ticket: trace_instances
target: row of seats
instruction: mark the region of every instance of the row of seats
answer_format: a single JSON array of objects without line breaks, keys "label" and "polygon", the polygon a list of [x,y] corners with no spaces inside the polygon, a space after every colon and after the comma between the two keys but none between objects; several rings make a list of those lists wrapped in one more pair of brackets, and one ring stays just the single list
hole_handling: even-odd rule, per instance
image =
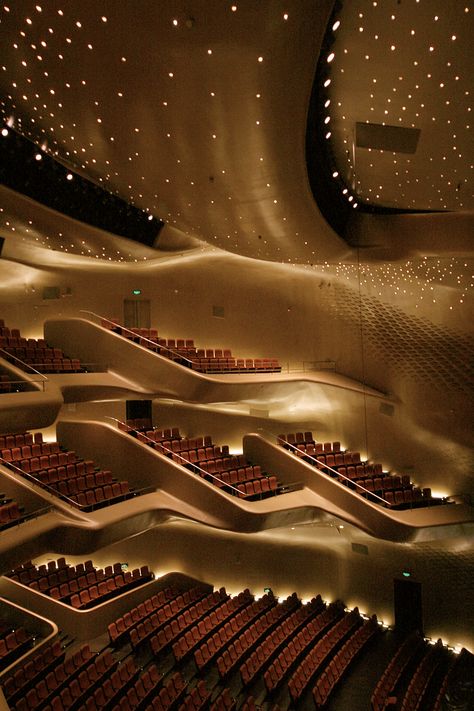
[{"label": "row of seats", "polygon": [[[8,346],[4,346],[0,345],[4,359],[21,368],[24,363],[40,373],[63,373],[72,372],[76,373],[85,371],[80,360],[62,355],[60,357],[48,355],[53,349],[37,349],[36,351],[32,349]],[[63,353],[60,349],[53,350]]]},{"label": "row of seats", "polygon": [[320,631],[335,621],[342,613],[342,607],[331,605],[327,610],[319,595],[307,605],[301,607],[278,625],[272,632],[257,645],[245,662],[241,665],[239,670],[242,681],[245,686],[252,684],[256,678],[260,676],[272,657],[281,653],[288,645],[291,639],[313,621],[317,621],[317,627],[311,629]]},{"label": "row of seats", "polygon": [[205,617],[213,612],[221,605],[228,601],[229,597],[224,588],[208,594],[191,606],[175,615],[174,618],[157,628],[148,639],[153,654],[157,655],[174,643],[188,630],[195,624],[205,619]]},{"label": "row of seats", "polygon": [[372,711],[383,711],[387,704],[388,699],[393,693],[403,673],[410,663],[424,646],[424,642],[421,636],[418,632],[414,632],[407,637],[387,666],[377,684],[371,698],[371,707]]},{"label": "row of seats", "polygon": [[284,601],[277,604],[262,615],[251,625],[246,629],[234,640],[226,645],[224,652],[217,657],[216,664],[220,677],[225,678],[230,671],[238,666],[242,659],[251,649],[257,645],[258,641],[268,634],[271,629],[282,623],[284,619],[289,617],[300,604],[295,593]]},{"label": "row of seats", "polygon": [[[77,578],[82,575],[95,570],[92,560],[88,560],[75,566],[67,563],[65,557],[61,557],[44,564],[37,566],[30,560],[26,561],[18,566],[10,573],[10,577],[28,586],[30,582],[44,580],[46,587],[51,587],[60,583]],[[113,566],[107,566],[106,570],[113,570]]]},{"label": "row of seats", "polygon": [[218,373],[241,372],[281,372],[281,367],[278,360],[274,358],[256,359],[237,358],[233,357],[230,349],[219,348],[215,349],[197,349],[192,339],[160,339],[156,329],[125,329],[115,322],[103,319],[101,325],[128,339],[133,341],[139,345],[170,359],[177,363],[191,368],[199,372]]},{"label": "row of seats", "polygon": [[[382,471],[382,465],[361,461],[360,452],[342,451],[340,442],[316,443],[311,432],[298,432],[287,434],[280,434],[277,439],[279,444],[327,474],[335,478],[341,483],[349,486],[378,504],[382,498],[388,506],[402,508],[408,506],[438,503],[440,500],[433,500],[430,488],[419,489],[412,484],[409,475],[393,475]],[[371,498],[370,494],[376,495]]]},{"label": "row of seats", "polygon": [[27,387],[23,382],[18,382],[18,379],[6,373],[0,373],[0,393],[7,393],[18,392]]},{"label": "row of seats", "polygon": [[173,454],[173,460],[182,465],[187,466],[217,487],[241,498],[250,498],[255,497],[260,498],[277,493],[279,486],[277,478],[262,471],[260,465],[250,465],[243,455],[236,455],[220,459],[190,461],[188,466],[185,455],[190,453],[184,453],[180,455]]},{"label": "row of seats", "polygon": [[176,672],[160,691],[158,695],[153,698],[149,704],[145,707],[145,711],[168,711],[168,709],[175,708],[180,699],[183,697],[186,689],[186,684],[182,675],[180,672]]},{"label": "row of seats", "polygon": [[57,663],[33,686],[29,689],[25,695],[17,700],[16,711],[30,711],[39,707],[52,709],[56,711],[63,709],[69,709],[83,697],[89,695],[92,687],[116,666],[116,660],[108,650],[98,656],[92,652],[87,643],[74,653]]},{"label": "row of seats", "polygon": [[[127,687],[135,680],[138,675],[138,669],[133,659],[129,658],[114,668],[110,675],[106,673],[102,678],[94,676],[95,668],[91,666],[89,674],[90,687],[85,680],[81,686],[87,689],[91,692],[79,708],[80,711],[95,711],[99,709],[104,709],[112,703],[116,698],[121,697],[123,693],[127,693]],[[57,696],[55,701],[51,706],[51,711],[66,711],[70,706],[65,707],[62,698]],[[155,668],[151,673],[146,675],[146,679],[153,680],[155,673],[160,677],[158,670]],[[75,702],[75,698],[73,694],[73,702]],[[154,683],[152,688],[155,688]]]},{"label": "row of seats", "polygon": [[172,646],[173,653],[177,662],[183,659],[190,653],[193,653],[205,637],[207,637],[226,623],[230,622],[233,617],[241,610],[253,602],[253,598],[248,589],[225,601],[209,614],[204,617],[204,619],[194,622],[186,632],[180,636]]},{"label": "row of seats", "polygon": [[9,703],[10,707],[12,707],[17,697],[26,695],[26,689],[31,686],[35,685],[44,674],[45,670],[64,659],[65,654],[64,649],[59,639],[55,639],[53,642],[41,647],[39,651],[32,659],[28,659],[24,664],[20,664],[11,675],[2,679],[2,686],[5,696]]},{"label": "row of seats", "polygon": [[140,440],[141,435],[146,435],[145,439],[141,441],[146,441],[146,437],[153,440],[157,441],[169,440],[167,441],[179,440],[182,438],[178,427],[160,429],[160,428],[154,426],[149,418],[136,418],[132,419],[128,419],[124,422],[118,421],[118,428],[122,431],[129,433],[135,433]]},{"label": "row of seats", "polygon": [[234,711],[236,708],[236,703],[235,698],[231,694],[229,687],[225,687],[220,694],[214,701],[210,707],[210,711]]},{"label": "row of seats", "polygon": [[[108,628],[109,638],[112,645],[119,643],[125,639],[129,640],[132,630],[148,620],[154,630],[164,621],[172,619],[181,610],[205,596],[204,590],[199,587],[180,593],[171,586],[160,591],[109,624]],[[133,644],[134,648],[145,635],[137,632],[137,638]],[[160,610],[160,615],[158,619],[154,620],[152,616]]]},{"label": "row of seats", "polygon": [[4,325],[0,329],[0,348],[3,352],[2,355],[8,360],[18,365],[20,365],[16,359],[31,366],[37,371],[45,373],[76,372],[82,372],[83,368],[79,359],[69,357],[64,355],[62,349],[52,347],[48,345],[44,339],[22,338],[19,329],[10,329]]},{"label": "row of seats", "polygon": [[[190,469],[216,486],[231,494],[247,499],[263,498],[278,493],[279,485],[277,478],[262,472],[260,465],[251,465],[243,455],[229,455],[229,445],[215,446],[210,435],[188,438],[181,437],[174,440],[156,440],[143,433],[138,433],[138,439],[162,454],[171,458],[178,464]],[[179,435],[179,431],[176,427],[174,431]],[[168,432],[173,430],[164,430]]]},{"label": "row of seats", "polygon": [[[325,708],[330,695],[335,687],[340,681],[350,665],[361,651],[378,632],[378,627],[376,618],[375,616],[368,620],[353,634],[336,654],[322,673],[313,689],[313,697],[316,709],[321,709]],[[296,688],[298,682],[295,682],[293,688],[296,694],[296,698],[299,698]],[[294,697],[292,689],[289,689],[293,699]],[[303,680],[303,689],[306,686]]]},{"label": "row of seats", "polygon": [[[70,654],[58,640],[8,675],[3,685],[10,706],[20,711],[40,709],[47,711],[94,711],[98,709],[124,711],[148,709],[194,711],[205,709],[216,711],[235,709],[279,711],[279,707],[271,699],[271,694],[291,675],[287,683],[292,708],[299,708],[303,694],[310,687],[316,708],[326,707],[330,695],[358,654],[362,652],[380,629],[375,616],[364,621],[356,610],[346,613],[342,603],[324,604],[319,596],[303,606],[294,594],[282,603],[277,603],[271,592],[256,602],[247,589],[232,599],[223,590],[208,594],[203,587],[180,592],[169,587],[139,605],[129,612],[131,624],[124,622],[122,632],[113,633],[115,651],[105,650],[94,654],[87,645]],[[453,669],[452,664],[441,664],[441,658],[449,658],[449,653],[438,644],[433,647],[422,642],[423,655],[412,654],[418,661],[404,682],[405,690],[399,696],[399,708],[405,711],[416,711],[422,699],[426,706],[432,694],[438,700]],[[175,638],[153,650],[156,660],[150,659],[150,643],[129,649],[130,629],[159,612],[157,618],[167,616],[162,629],[181,618],[195,606],[193,595],[202,595],[197,604],[210,599],[209,605],[201,605],[201,616],[190,624],[176,625]],[[257,670],[241,676],[245,686],[242,690],[233,674],[239,665],[241,670],[254,656]],[[259,690],[259,707],[255,699],[256,689],[249,686],[263,676],[267,693],[263,699]],[[174,658],[180,662],[193,655],[193,663],[177,671],[168,653],[172,643]],[[395,668],[405,667],[402,652],[397,654],[384,676],[388,678]],[[61,559],[46,569],[49,575],[61,572],[68,565]],[[404,650],[414,641],[416,646],[421,638],[410,638]],[[185,607],[172,606],[180,598]],[[472,655],[465,653],[471,660],[469,668],[473,669]],[[229,660],[221,667],[227,653]]]},{"label": "row of seats", "polygon": [[[339,642],[360,624],[360,617],[357,609],[340,617],[341,613],[337,606],[323,612],[315,619],[309,622],[289,643],[278,655],[264,674],[264,679],[267,690],[272,691],[277,688],[290,668],[298,658],[305,655],[290,679],[290,683],[298,674],[300,667],[304,666],[305,670],[312,675]],[[315,645],[314,641],[322,635],[323,635]]]},{"label": "row of seats", "polygon": [[440,640],[436,644],[428,649],[417,668],[410,682],[399,707],[403,711],[416,711],[421,707],[422,700],[430,681],[442,659],[444,655],[444,650]]},{"label": "row of seats", "polygon": [[5,499],[1,494],[0,496],[0,529],[6,528],[19,520],[23,515],[19,505],[16,501],[9,500]]},{"label": "row of seats", "polygon": [[275,605],[275,600],[272,595],[266,594],[263,597],[252,602],[223,626],[218,628],[211,636],[206,638],[197,648],[194,653],[194,659],[197,667],[200,671],[225,648],[230,642],[241,634],[244,628],[248,626],[264,613]]},{"label": "row of seats", "polygon": [[169,634],[177,636],[185,627],[189,625],[222,600],[222,593],[211,593],[206,596],[201,588],[194,588],[189,591],[184,592],[168,603],[164,604],[161,608],[137,623],[130,631],[130,640],[132,647],[136,648],[146,642],[153,647],[161,640],[161,632],[167,637],[167,643]]},{"label": "row of seats", "polygon": [[57,572],[51,572],[46,575],[38,576],[38,568],[32,564],[32,568],[22,568],[16,569],[7,576],[29,587],[77,609],[89,608],[140,585],[150,581],[154,577],[146,565],[129,571],[123,571],[120,563],[96,569],[87,561],[82,566],[83,572],[72,566],[63,565]]},{"label": "row of seats", "polygon": [[54,598],[70,604],[73,607],[77,609],[86,609],[105,602],[134,588],[144,584],[152,580],[154,576],[148,569],[146,565],[141,569],[136,569],[116,575],[91,585],[78,593],[70,594],[63,598],[57,589],[52,589],[50,594]]},{"label": "row of seats", "polygon": [[26,649],[32,645],[33,640],[30,634],[21,626],[14,629],[10,628],[8,625],[4,625],[2,619],[2,630],[0,634],[0,671],[10,665],[18,657],[25,653]]},{"label": "row of seats", "polygon": [[[110,704],[113,700],[114,696],[120,695],[118,702],[112,707],[114,711],[134,711],[142,706],[149,700],[158,695],[158,688],[163,678],[156,665],[153,664],[139,676],[132,677],[132,683],[126,691],[126,694],[122,684],[115,680],[113,674],[110,681],[108,679],[100,689],[96,691],[92,701],[88,700],[85,705],[79,711],[94,711],[98,708],[110,707]],[[120,678],[122,682],[123,673]],[[120,667],[118,671],[120,675]]]},{"label": "row of seats", "polygon": [[21,447],[25,445],[43,444],[43,436],[42,432],[35,432],[34,434],[29,432],[20,432],[22,433],[10,434],[0,434],[0,450],[2,449],[16,447]]},{"label": "row of seats", "polygon": [[199,372],[208,373],[238,373],[259,372],[263,373],[268,372],[281,372],[281,366],[276,358],[262,359],[223,358],[197,358],[189,358],[190,362],[189,367]]},{"label": "row of seats", "polygon": [[32,439],[30,433],[22,433],[23,443],[14,435],[3,435],[4,443],[11,445],[1,449],[1,460],[28,477],[33,478],[39,484],[79,508],[97,508],[124,500],[136,495],[127,481],[117,481],[109,470],[99,470],[93,460],[83,460],[77,457],[76,453],[60,447],[59,442],[43,442],[42,438]]},{"label": "row of seats", "polygon": [[[465,680],[472,680],[474,677],[474,656],[463,648],[460,653],[454,660],[450,660],[445,674],[433,703],[433,711],[441,711],[445,706],[445,699],[449,698],[452,704],[462,706],[466,701],[466,685]],[[470,691],[472,700],[472,682]]]},{"label": "row of seats", "polygon": [[[261,711],[261,706],[256,704],[255,698],[251,695],[246,699],[241,708],[242,711]],[[269,707],[270,711],[281,711],[279,705],[275,704]]]}]

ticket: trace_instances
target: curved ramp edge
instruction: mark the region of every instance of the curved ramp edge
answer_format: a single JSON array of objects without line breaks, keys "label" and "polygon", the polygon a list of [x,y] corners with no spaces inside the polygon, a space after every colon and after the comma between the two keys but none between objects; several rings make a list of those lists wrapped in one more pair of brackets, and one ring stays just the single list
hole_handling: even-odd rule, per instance
[{"label": "curved ramp edge", "polygon": [[462,534],[462,526],[474,523],[474,507],[463,504],[454,504],[443,506],[428,507],[411,511],[393,511],[368,501],[361,496],[297,457],[278,445],[270,442],[257,433],[244,436],[244,453],[250,459],[254,459],[270,470],[278,472],[287,483],[302,482],[307,490],[317,494],[325,501],[324,510],[340,517],[358,528],[375,537],[393,541],[417,541]]}]

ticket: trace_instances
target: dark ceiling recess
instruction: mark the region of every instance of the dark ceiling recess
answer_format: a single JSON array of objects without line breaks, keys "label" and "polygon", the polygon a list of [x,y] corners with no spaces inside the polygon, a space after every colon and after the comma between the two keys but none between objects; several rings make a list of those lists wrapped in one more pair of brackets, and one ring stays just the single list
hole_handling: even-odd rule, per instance
[{"label": "dark ceiling recess", "polygon": [[149,246],[153,245],[164,223],[159,219],[135,207],[60,164],[46,152],[13,130],[8,128],[0,137],[0,183],[70,217],[98,228]]},{"label": "dark ceiling recess", "polygon": [[[386,214],[433,212],[433,210],[422,210],[388,207],[360,202],[357,193],[354,188],[343,180],[339,172],[333,148],[331,125],[328,110],[330,102],[329,87],[331,83],[331,54],[339,23],[338,19],[343,6],[342,0],[337,0],[328,22],[319,57],[309,105],[306,136],[306,161],[309,181],[314,198],[323,216],[336,233],[353,246],[348,228],[349,221],[355,212]],[[395,126],[384,126],[377,124],[365,124],[357,122],[357,146],[404,153],[415,153],[420,133],[419,129],[405,129]]]},{"label": "dark ceiling recess", "polygon": [[356,146],[360,148],[367,148],[392,152],[412,154],[416,152],[421,131],[416,128],[408,128],[389,125],[370,123],[356,122]]},{"label": "dark ceiling recess", "polygon": [[339,0],[335,4],[327,25],[321,48],[312,89],[308,114],[306,137],[306,161],[310,185],[316,202],[323,216],[336,233],[343,237],[346,231],[346,226],[353,210],[352,205],[343,194],[344,185],[339,177],[332,149],[331,141],[326,138],[331,128],[324,122],[328,112],[324,106],[328,99],[328,87],[330,83],[331,69],[327,59],[335,39],[333,28],[338,19],[343,3]]}]

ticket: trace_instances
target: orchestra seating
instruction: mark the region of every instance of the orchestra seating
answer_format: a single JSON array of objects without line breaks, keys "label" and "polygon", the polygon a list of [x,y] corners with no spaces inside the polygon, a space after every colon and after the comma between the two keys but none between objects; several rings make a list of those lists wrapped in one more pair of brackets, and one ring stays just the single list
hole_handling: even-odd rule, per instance
[{"label": "orchestra seating", "polygon": [[28,366],[41,373],[75,373],[85,371],[79,359],[67,357],[61,349],[52,347],[43,339],[22,338],[19,329],[5,327],[4,320],[0,320],[0,356],[22,369]]},{"label": "orchestra seating", "polygon": [[221,348],[211,349],[203,349],[195,347],[193,339],[171,338],[159,338],[157,329],[139,328],[133,328],[129,329],[122,326],[116,321],[103,319],[100,325],[152,351],[170,359],[177,363],[202,373],[216,374],[225,373],[260,373],[281,372],[281,366],[277,358],[237,358],[233,356],[230,349]]},{"label": "orchestra seating", "polygon": [[341,449],[340,441],[332,442],[315,442],[312,432],[297,432],[288,434],[279,434],[277,438],[278,444],[308,463],[372,501],[391,508],[400,509],[437,505],[446,502],[442,499],[433,497],[429,487],[421,489],[415,486],[410,480],[409,475],[397,475],[384,472],[381,464],[361,460],[360,453]]},{"label": "orchestra seating", "polygon": [[178,428],[151,428],[149,421],[133,421],[133,425],[140,425],[139,429],[135,429],[129,422],[118,424],[121,429],[136,437],[141,442],[170,458],[177,464],[185,467],[224,491],[240,498],[251,500],[261,499],[286,492],[288,488],[279,483],[276,476],[265,473],[259,465],[252,465],[243,454],[230,455],[228,445],[214,445],[210,435],[189,438],[181,437]]},{"label": "orchestra seating", "polygon": [[41,486],[55,496],[78,508],[88,511],[122,501],[137,495],[130,487],[127,481],[117,481],[109,470],[101,470],[93,460],[82,460],[75,453],[60,446],[58,442],[44,442],[42,432],[26,433],[0,435],[0,462],[31,481]]},{"label": "orchestra seating", "polygon": [[[201,711],[229,711],[240,709],[277,711],[290,708],[326,708],[335,687],[351,674],[351,667],[357,657],[362,663],[369,646],[382,643],[386,632],[374,616],[367,618],[356,609],[347,610],[342,602],[326,603],[318,596],[303,604],[294,593],[280,602],[271,591],[256,599],[247,589],[231,597],[224,588],[212,591],[209,586],[190,583],[188,589],[179,589],[163,581],[163,587],[108,625],[108,637],[80,644],[59,637],[22,657],[1,680],[9,707],[22,711],[40,709],[51,711],[107,709],[113,711],[159,710]],[[464,650],[457,657],[440,643],[430,644],[416,632],[407,637],[395,638],[397,648],[372,692],[371,711],[392,708],[393,699],[403,710],[440,709],[446,691],[472,678],[473,655]],[[74,569],[63,558],[38,568],[26,563],[21,574],[39,570],[43,577]],[[22,654],[32,647],[32,639],[20,631],[18,644]],[[13,635],[7,623],[3,621],[1,640]],[[83,572],[92,567],[89,560],[82,565]]]},{"label": "orchestra seating", "polygon": [[146,565],[131,571],[123,570],[121,563],[117,562],[104,568],[96,568],[90,559],[75,566],[67,564],[65,558],[60,558],[45,565],[37,566],[29,561],[14,569],[7,577],[77,609],[88,609],[137,587],[154,579],[153,574]]}]

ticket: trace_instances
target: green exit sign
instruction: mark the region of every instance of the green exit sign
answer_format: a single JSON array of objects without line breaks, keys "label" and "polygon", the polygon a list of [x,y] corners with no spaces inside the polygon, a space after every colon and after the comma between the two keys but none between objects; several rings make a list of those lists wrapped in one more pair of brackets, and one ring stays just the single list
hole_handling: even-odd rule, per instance
[{"label": "green exit sign", "polygon": [[141,295],[141,289],[133,289],[132,292],[132,294],[136,296]]}]

